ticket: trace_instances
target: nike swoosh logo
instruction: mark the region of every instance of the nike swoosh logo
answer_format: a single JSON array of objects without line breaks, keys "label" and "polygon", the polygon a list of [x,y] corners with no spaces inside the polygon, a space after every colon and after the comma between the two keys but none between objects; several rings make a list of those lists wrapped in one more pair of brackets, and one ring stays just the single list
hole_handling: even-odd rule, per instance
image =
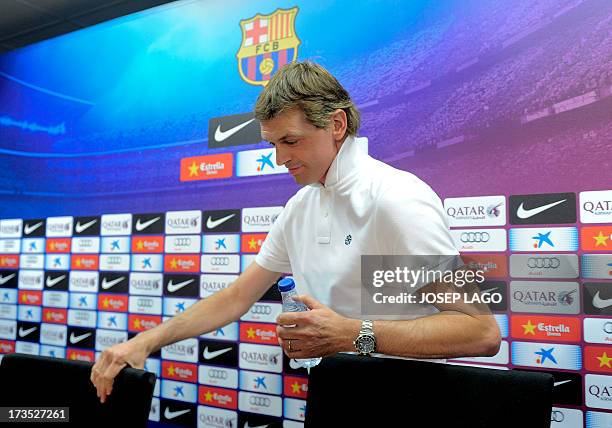
[{"label": "nike swoosh logo", "polygon": [[554,385],[555,387],[560,385],[563,384],[570,382],[571,382],[571,378],[570,380],[566,380],[562,381],[554,382]]},{"label": "nike swoosh logo", "polygon": [[172,293],[180,289],[193,282],[195,280],[191,279],[190,280],[184,281],[183,282],[174,284],[171,280],[168,284],[168,290],[171,294]]},{"label": "nike swoosh logo", "polygon": [[538,214],[549,209],[566,201],[568,199],[564,199],[559,201],[528,210],[524,209],[524,203],[521,203],[517,211],[517,216],[522,219],[526,219]]},{"label": "nike swoosh logo", "polygon": [[293,369],[297,369],[302,368],[295,359],[290,359],[289,366]]},{"label": "nike swoosh logo", "polygon": [[28,235],[38,228],[42,225],[42,222],[40,222],[33,225],[26,225],[24,229],[24,234],[27,235]]},{"label": "nike swoosh logo", "polygon": [[485,290],[481,290],[480,294],[486,294],[491,292],[492,291],[497,289],[499,287],[492,287],[494,288],[490,288]]},{"label": "nike swoosh logo", "polygon": [[603,299],[599,297],[599,291],[597,291],[594,297],[592,302],[594,307],[598,308],[599,309],[603,309],[609,307],[612,303],[612,298],[608,299]]},{"label": "nike swoosh logo", "polygon": [[26,330],[23,329],[23,327],[20,327],[19,330],[19,336],[22,337],[23,337],[29,334],[35,330],[36,330],[37,327],[33,327]]},{"label": "nike swoosh logo", "polygon": [[15,277],[16,274],[12,274],[5,277],[0,276],[0,285],[2,285],[4,284],[14,277]]},{"label": "nike swoosh logo", "polygon": [[122,277],[119,277],[121,278],[117,278],[111,281],[106,281],[106,278],[104,278],[101,284],[101,288],[106,290],[109,289],[126,278]]},{"label": "nike swoosh logo", "polygon": [[140,222],[140,219],[138,219],[135,227],[137,231],[141,231],[160,219],[160,217],[156,217],[156,218],[149,220],[143,223]]},{"label": "nike swoosh logo", "polygon": [[173,419],[177,417],[187,413],[190,412],[190,409],[183,410],[177,411],[170,411],[168,407],[165,410],[164,415],[166,419]]},{"label": "nike swoosh logo", "polygon": [[77,336],[74,335],[74,331],[70,336],[70,342],[73,344],[77,343],[81,341],[91,335],[93,333],[87,333]]},{"label": "nike swoosh logo", "polygon": [[233,127],[226,131],[221,131],[221,124],[218,125],[215,131],[215,135],[214,137],[217,142],[221,142],[225,140],[233,135],[248,125],[256,119],[253,118],[243,123]]},{"label": "nike swoosh logo", "polygon": [[227,216],[216,220],[211,220],[213,219],[209,216],[206,224],[208,229],[213,229],[223,223],[235,216],[235,214],[231,214]]},{"label": "nike swoosh logo", "polygon": [[61,275],[55,278],[47,277],[46,284],[47,287],[52,287],[65,278],[66,278],[66,275]]},{"label": "nike swoosh logo", "polygon": [[209,352],[207,347],[205,347],[203,354],[203,358],[207,360],[212,359],[229,351],[233,349],[231,348],[227,348],[216,351]]},{"label": "nike swoosh logo", "polygon": [[78,221],[75,227],[76,232],[79,233],[80,233],[88,228],[92,225],[98,220],[96,219],[93,220],[82,225]]}]

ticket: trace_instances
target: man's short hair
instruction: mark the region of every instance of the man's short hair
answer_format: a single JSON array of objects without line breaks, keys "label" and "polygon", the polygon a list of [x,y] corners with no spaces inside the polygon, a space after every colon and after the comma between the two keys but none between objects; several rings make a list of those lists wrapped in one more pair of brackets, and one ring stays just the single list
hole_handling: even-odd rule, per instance
[{"label": "man's short hair", "polygon": [[330,114],[337,109],[341,109],[345,111],[347,118],[347,135],[356,136],[360,125],[360,114],[347,92],[334,76],[321,66],[310,61],[288,63],[277,71],[260,94],[256,102],[254,114],[259,121],[271,120],[286,110],[297,107],[303,111],[307,120],[317,128],[324,129],[330,125]]}]

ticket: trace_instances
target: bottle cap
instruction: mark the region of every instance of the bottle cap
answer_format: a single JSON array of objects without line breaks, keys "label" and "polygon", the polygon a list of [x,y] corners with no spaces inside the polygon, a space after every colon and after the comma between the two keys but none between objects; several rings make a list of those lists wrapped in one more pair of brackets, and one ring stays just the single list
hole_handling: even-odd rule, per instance
[{"label": "bottle cap", "polygon": [[286,292],[291,290],[295,288],[295,283],[293,278],[289,276],[287,276],[279,281],[278,284],[278,288],[280,292]]}]

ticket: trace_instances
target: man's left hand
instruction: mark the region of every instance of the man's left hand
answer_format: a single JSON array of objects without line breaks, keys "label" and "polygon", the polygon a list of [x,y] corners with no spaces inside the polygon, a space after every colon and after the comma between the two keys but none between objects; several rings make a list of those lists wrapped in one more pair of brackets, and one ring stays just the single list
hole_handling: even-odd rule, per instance
[{"label": "man's left hand", "polygon": [[[334,354],[338,352],[354,351],[353,340],[357,337],[361,324],[360,320],[347,318],[340,315],[308,295],[301,295],[293,299],[303,303],[311,310],[303,312],[284,312],[277,317],[277,334],[279,343],[289,358],[315,358]],[[295,325],[295,327],[283,327],[288,325]]]}]

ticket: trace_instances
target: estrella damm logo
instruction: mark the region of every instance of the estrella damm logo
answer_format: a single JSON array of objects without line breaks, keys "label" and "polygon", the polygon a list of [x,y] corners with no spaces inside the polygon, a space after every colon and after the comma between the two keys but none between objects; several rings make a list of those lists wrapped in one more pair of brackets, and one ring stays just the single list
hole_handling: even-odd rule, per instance
[{"label": "estrella damm logo", "polygon": [[242,30],[242,39],[239,51],[237,53],[238,67],[241,78],[249,84],[266,86],[273,74],[284,65],[297,59],[297,50],[300,43],[295,30],[295,19],[299,8],[295,7],[290,9],[278,9],[271,14],[267,15],[258,14],[251,18],[239,22]]}]

